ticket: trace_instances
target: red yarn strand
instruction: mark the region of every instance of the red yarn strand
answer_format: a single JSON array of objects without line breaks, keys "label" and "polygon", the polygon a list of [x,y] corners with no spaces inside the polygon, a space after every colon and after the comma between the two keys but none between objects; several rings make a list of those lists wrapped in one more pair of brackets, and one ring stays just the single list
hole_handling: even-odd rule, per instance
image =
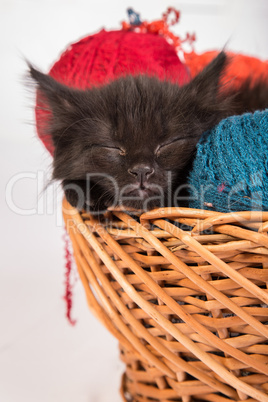
[{"label": "red yarn strand", "polygon": [[[173,7],[169,7],[166,12],[162,14],[162,19],[154,21],[150,23],[146,21],[141,22],[137,25],[130,24],[126,22],[122,22],[122,29],[128,31],[132,31],[140,33],[150,33],[154,34],[159,35],[165,38],[169,44],[173,46],[177,52],[184,49],[182,49],[183,44],[187,44],[191,47],[191,51],[195,50],[194,49],[194,43],[196,40],[196,35],[187,33],[185,38],[181,39],[180,37],[175,35],[171,32],[169,28],[179,22],[180,12]],[[172,12],[175,18],[171,19]]]},{"label": "red yarn strand", "polygon": [[76,320],[72,319],[71,315],[73,303],[73,286],[71,283],[72,267],[73,265],[72,254],[70,250],[70,241],[67,233],[66,230],[63,237],[65,244],[65,262],[66,260],[65,267],[65,293],[63,297],[65,301],[66,305],[66,317],[69,322],[72,326],[76,324]]}]

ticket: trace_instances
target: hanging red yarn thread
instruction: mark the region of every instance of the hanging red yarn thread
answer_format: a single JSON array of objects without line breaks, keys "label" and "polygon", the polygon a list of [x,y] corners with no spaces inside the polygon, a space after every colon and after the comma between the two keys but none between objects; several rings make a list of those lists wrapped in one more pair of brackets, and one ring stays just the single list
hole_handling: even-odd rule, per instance
[{"label": "hanging red yarn thread", "polygon": [[72,260],[72,254],[70,250],[70,242],[69,237],[66,230],[64,234],[63,239],[65,243],[65,276],[65,293],[63,297],[65,301],[66,305],[66,317],[69,322],[71,325],[75,325],[76,321],[71,317],[73,301],[73,286],[71,283],[72,265],[73,267]]}]

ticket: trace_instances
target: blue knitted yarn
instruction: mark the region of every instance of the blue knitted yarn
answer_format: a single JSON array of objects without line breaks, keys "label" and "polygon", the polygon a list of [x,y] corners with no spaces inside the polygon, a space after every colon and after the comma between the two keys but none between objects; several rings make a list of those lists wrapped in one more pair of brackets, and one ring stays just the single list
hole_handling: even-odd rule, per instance
[{"label": "blue knitted yarn", "polygon": [[218,125],[208,132],[204,133],[197,146],[197,154],[189,177],[190,193],[190,207],[194,208],[215,210],[225,212],[247,210],[268,210],[268,109],[261,111],[257,111],[253,114],[249,113],[239,116],[232,116],[221,121]]}]

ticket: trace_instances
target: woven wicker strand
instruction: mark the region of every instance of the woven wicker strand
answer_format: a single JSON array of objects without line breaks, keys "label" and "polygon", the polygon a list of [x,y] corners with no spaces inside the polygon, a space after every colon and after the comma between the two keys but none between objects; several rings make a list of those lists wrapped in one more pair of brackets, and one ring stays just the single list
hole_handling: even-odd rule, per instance
[{"label": "woven wicker strand", "polygon": [[136,213],[135,219],[129,213],[118,210],[110,211],[102,222],[86,213],[80,213],[63,200],[63,215],[72,242],[74,255],[80,277],[84,287],[89,307],[102,323],[119,340],[121,360],[126,364],[126,371],[122,378],[121,396],[125,402],[213,401],[217,402],[238,401],[268,401],[268,236],[268,212],[243,212],[228,214],[182,208],[159,209],[142,214]]}]

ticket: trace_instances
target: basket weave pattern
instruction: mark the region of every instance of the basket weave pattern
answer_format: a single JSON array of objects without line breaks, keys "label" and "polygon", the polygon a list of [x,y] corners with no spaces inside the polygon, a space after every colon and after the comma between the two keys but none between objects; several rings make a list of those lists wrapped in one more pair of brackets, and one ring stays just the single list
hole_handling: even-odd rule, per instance
[{"label": "basket weave pattern", "polygon": [[121,394],[124,401],[138,402],[207,401],[223,402],[236,401],[268,401],[268,242],[268,212],[243,212],[228,214],[182,208],[159,209],[145,213],[135,219],[123,211],[110,211],[102,223],[88,214],[80,213],[64,200],[63,213],[67,229],[71,238],[78,271],[85,290],[89,307],[102,323],[119,341],[121,358],[126,365],[126,371],[122,380]]}]

